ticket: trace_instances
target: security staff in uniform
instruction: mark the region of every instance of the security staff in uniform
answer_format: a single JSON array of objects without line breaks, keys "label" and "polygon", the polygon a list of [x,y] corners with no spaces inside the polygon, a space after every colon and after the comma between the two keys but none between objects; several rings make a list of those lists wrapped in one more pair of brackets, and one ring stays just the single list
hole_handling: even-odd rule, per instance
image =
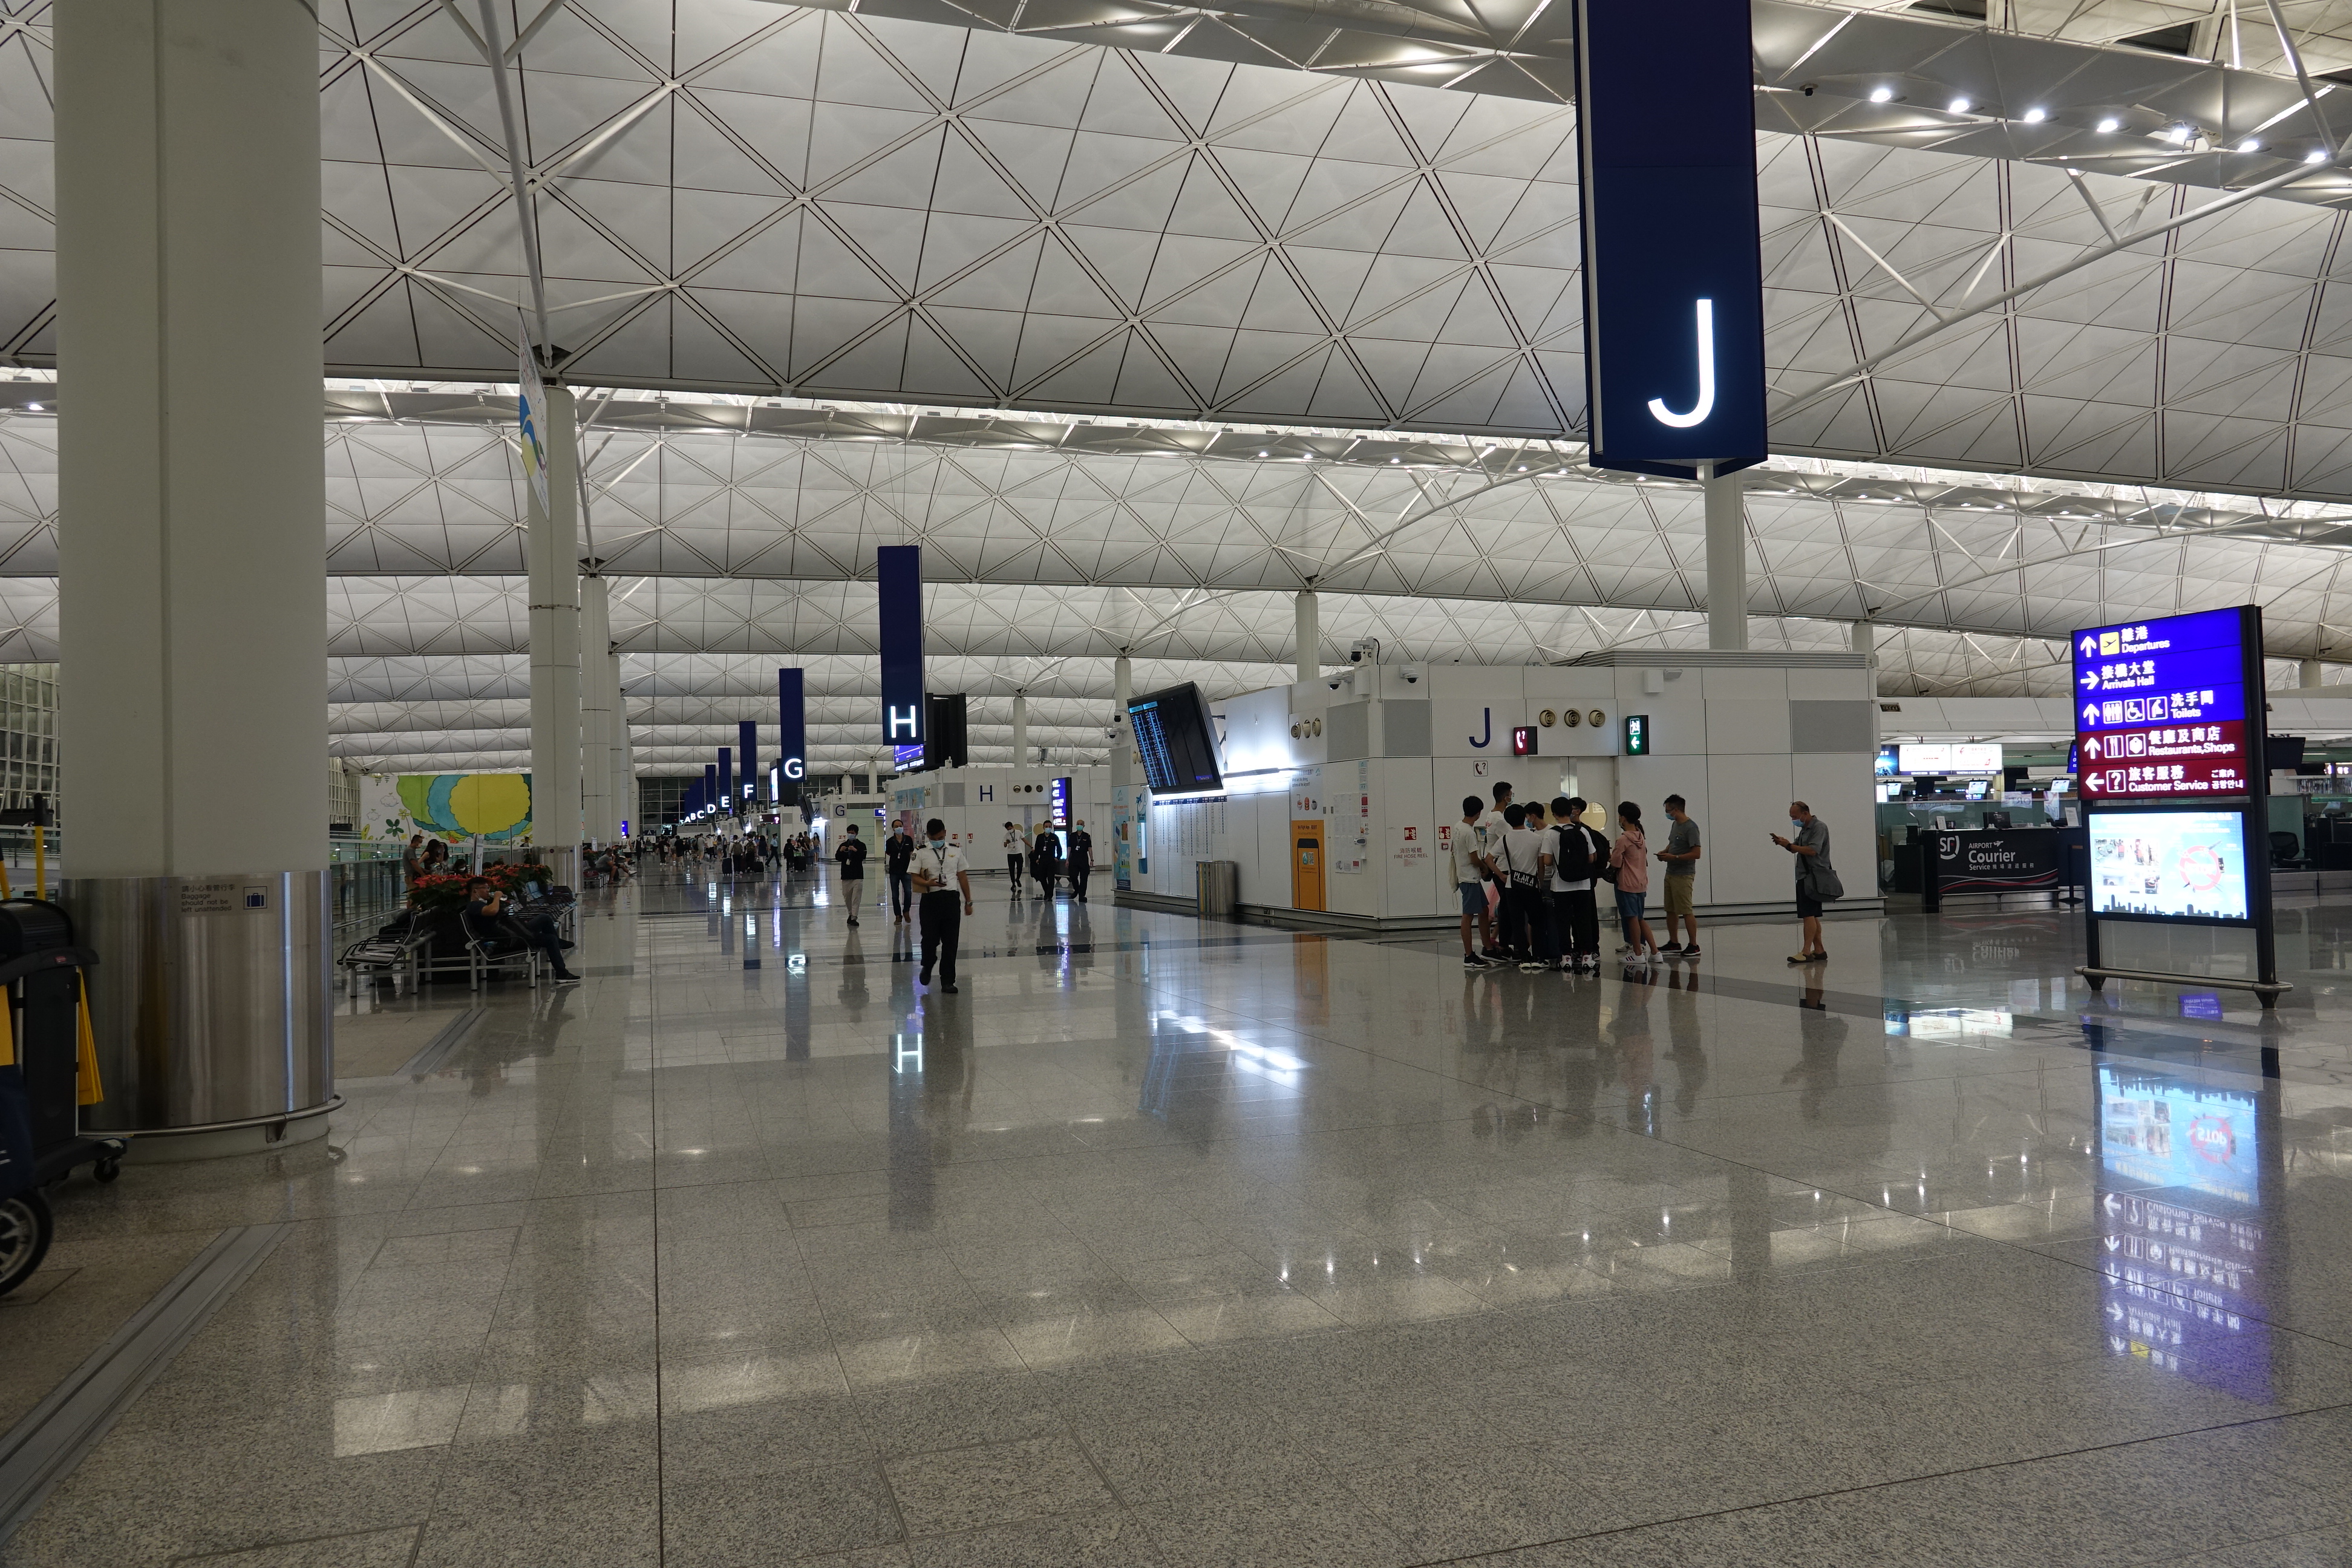
[{"label": "security staff in uniform", "polygon": [[955,973],[961,920],[973,911],[968,868],[961,849],[947,840],[944,821],[934,818],[926,823],[927,840],[913,855],[912,878],[921,895],[919,906],[921,953],[919,983],[929,984],[936,965],[947,994],[958,993]]},{"label": "security staff in uniform", "polygon": [[1092,839],[1082,818],[1074,824],[1067,840],[1067,872],[1076,900],[1080,903],[1087,902],[1087,892],[1091,868]]}]

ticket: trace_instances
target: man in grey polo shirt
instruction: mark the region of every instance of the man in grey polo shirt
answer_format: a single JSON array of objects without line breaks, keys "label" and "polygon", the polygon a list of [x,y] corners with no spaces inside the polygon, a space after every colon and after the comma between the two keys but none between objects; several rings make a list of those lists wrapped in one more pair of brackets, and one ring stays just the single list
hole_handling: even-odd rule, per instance
[{"label": "man in grey polo shirt", "polygon": [[[1693,958],[1700,954],[1693,910],[1696,864],[1701,857],[1701,837],[1698,825],[1686,813],[1685,797],[1671,794],[1663,804],[1672,824],[1665,846],[1656,856],[1666,864],[1664,890],[1667,941],[1660,949],[1660,952]],[[1686,942],[1675,941],[1675,922],[1679,918]]]}]

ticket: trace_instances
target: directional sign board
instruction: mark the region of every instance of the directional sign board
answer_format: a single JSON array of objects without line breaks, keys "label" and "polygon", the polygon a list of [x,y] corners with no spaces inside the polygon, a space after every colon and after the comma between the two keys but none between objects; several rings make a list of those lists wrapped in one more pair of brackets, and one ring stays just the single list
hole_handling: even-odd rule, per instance
[{"label": "directional sign board", "polygon": [[2092,803],[2243,796],[2256,793],[2263,779],[2262,626],[2259,606],[2243,606],[2081,630],[2073,635],[2073,684],[2081,793]]}]

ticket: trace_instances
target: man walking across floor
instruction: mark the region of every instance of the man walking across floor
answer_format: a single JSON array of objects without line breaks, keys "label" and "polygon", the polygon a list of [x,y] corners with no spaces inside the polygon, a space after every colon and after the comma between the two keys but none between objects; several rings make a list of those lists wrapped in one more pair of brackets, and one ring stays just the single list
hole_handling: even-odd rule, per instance
[{"label": "man walking across floor", "polygon": [[1068,837],[1067,872],[1076,901],[1082,903],[1087,902],[1087,893],[1091,868],[1092,840],[1083,819],[1077,819]]},{"label": "man walking across floor", "polygon": [[927,841],[915,852],[911,876],[920,893],[919,910],[921,947],[919,984],[930,984],[936,966],[945,993],[957,994],[956,962],[961,920],[973,911],[968,868],[961,850],[948,840],[944,822],[934,817],[926,824]]},{"label": "man walking across floor", "polygon": [[[1699,826],[1686,813],[1685,797],[1670,794],[1663,804],[1671,823],[1667,842],[1656,857],[1666,865],[1664,895],[1668,941],[1658,950],[1664,954],[1696,957],[1700,955],[1693,909],[1696,866],[1702,855]],[[1675,933],[1678,918],[1687,942],[1678,942]]]},{"label": "man walking across floor", "polygon": [[913,897],[910,867],[918,847],[902,819],[885,842],[886,875],[894,923],[906,923],[913,913]]},{"label": "man walking across floor", "polygon": [[1022,898],[1026,847],[1025,837],[1013,822],[1003,823],[1004,834],[1001,846],[1006,859],[1012,899],[1017,900]]},{"label": "man walking across floor", "polygon": [[848,910],[847,924],[853,927],[859,925],[857,911],[862,899],[865,861],[868,849],[859,836],[858,824],[851,823],[846,826],[844,840],[836,849],[834,857],[840,868],[841,901]]}]

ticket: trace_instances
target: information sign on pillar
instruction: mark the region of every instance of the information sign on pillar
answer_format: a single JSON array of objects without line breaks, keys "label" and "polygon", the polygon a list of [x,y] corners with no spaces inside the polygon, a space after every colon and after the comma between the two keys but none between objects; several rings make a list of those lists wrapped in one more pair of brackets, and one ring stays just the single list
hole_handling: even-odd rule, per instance
[{"label": "information sign on pillar", "polygon": [[732,749],[726,747],[717,749],[716,777],[716,801],[722,813],[732,813],[735,794],[732,762]]},{"label": "information sign on pillar", "polygon": [[804,671],[801,668],[779,668],[778,677],[780,737],[779,767],[782,788],[790,793],[789,798],[797,801],[806,768],[806,735]]},{"label": "information sign on pillar", "polygon": [[703,784],[702,805],[707,809],[714,805],[720,796],[718,771],[715,764],[706,764]]},{"label": "information sign on pillar", "polygon": [[899,766],[919,765],[927,720],[922,638],[923,604],[919,546],[887,546],[877,549],[882,732],[884,742],[893,748]]},{"label": "information sign on pillar", "polygon": [[1591,467],[1689,479],[1706,463],[1718,475],[1755,464],[1767,456],[1761,279],[1749,0],[1576,0],[1585,336]]},{"label": "information sign on pillar", "polygon": [[739,721],[739,754],[741,760],[740,777],[737,790],[742,812],[750,813],[757,804],[757,723],[751,721]]}]

